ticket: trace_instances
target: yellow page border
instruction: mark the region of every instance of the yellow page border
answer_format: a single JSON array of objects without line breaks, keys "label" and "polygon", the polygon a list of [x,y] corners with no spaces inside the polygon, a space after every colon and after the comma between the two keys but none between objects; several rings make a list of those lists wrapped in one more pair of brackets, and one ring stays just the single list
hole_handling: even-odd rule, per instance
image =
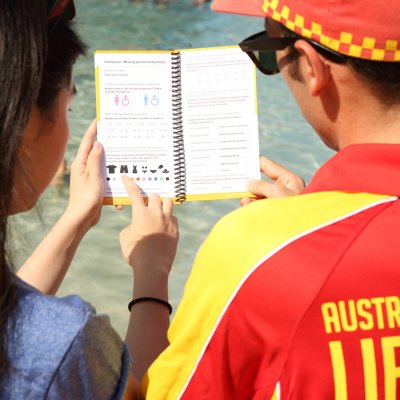
[{"label": "yellow page border", "polygon": [[[206,201],[219,200],[236,199],[248,197],[256,198],[253,194],[249,192],[228,192],[226,193],[197,194],[187,195],[186,194],[186,198],[185,202],[189,201]],[[130,198],[128,197],[103,197],[103,205],[131,205]],[[174,198],[174,204],[182,204],[177,202]]]}]

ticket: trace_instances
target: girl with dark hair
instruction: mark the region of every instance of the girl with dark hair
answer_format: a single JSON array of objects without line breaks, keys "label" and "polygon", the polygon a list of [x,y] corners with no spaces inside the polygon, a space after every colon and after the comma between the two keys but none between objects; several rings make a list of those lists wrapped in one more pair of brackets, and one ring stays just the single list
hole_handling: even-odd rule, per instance
[{"label": "girl with dark hair", "polygon": [[[96,125],[92,123],[82,140],[76,157],[71,167],[71,188],[69,201],[66,211],[47,236],[15,275],[6,252],[7,224],[8,216],[31,209],[53,177],[63,159],[69,132],[67,114],[74,91],[72,67],[77,58],[85,52],[85,47],[69,24],[75,12],[72,0],[0,0],[0,138],[0,399],[107,399],[134,398],[137,380],[141,379],[148,366],[167,344],[165,333],[169,323],[170,306],[168,302],[167,279],[175,255],[178,233],[176,220],[172,215],[172,201],[153,196],[145,207],[138,188],[131,182],[125,181],[134,203],[133,215],[137,223],[134,227],[130,225],[121,233],[121,244],[125,258],[131,265],[135,264],[134,301],[129,305],[132,310],[125,344],[110,325],[108,317],[96,314],[93,308],[76,296],[58,298],[54,296],[84,235],[100,218],[103,187],[100,171],[102,146],[95,141]],[[131,374],[129,352],[134,356],[135,364]]]}]

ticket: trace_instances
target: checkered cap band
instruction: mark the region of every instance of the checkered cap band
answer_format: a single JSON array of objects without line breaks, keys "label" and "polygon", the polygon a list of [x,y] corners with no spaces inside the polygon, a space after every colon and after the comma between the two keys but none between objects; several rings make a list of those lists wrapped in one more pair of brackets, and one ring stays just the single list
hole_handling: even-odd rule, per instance
[{"label": "checkered cap band", "polygon": [[352,57],[378,61],[400,61],[400,0],[388,0],[379,3],[374,0],[363,0],[351,1],[333,0],[329,1],[325,0],[264,0],[262,7],[265,15],[281,23],[289,29],[306,38],[312,39],[333,50]]},{"label": "checkered cap band", "polygon": [[263,17],[269,17],[281,23],[289,29],[306,38],[312,39],[333,50],[353,57],[379,61],[400,61],[400,0],[387,0],[379,2],[374,0],[241,0],[213,0],[212,9],[216,11]]}]

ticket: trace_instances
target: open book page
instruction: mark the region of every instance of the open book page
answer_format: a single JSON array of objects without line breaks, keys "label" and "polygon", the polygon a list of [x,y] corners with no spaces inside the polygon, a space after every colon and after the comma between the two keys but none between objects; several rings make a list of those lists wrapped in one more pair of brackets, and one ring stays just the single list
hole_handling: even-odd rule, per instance
[{"label": "open book page", "polygon": [[186,167],[186,191],[188,200],[239,197],[238,193],[246,194],[246,181],[250,178],[260,179],[258,128],[255,69],[248,56],[236,47],[203,49],[199,51],[181,51],[182,97],[182,107],[184,142]]},{"label": "open book page", "polygon": [[98,128],[98,139],[105,148],[105,156],[102,173],[105,179],[105,204],[128,204],[127,194],[121,180],[121,175],[125,174],[135,181],[145,194],[158,192],[161,196],[174,197],[173,143],[171,139],[172,125],[171,112],[172,108],[171,89],[171,52],[106,52],[100,51],[95,54]]}]

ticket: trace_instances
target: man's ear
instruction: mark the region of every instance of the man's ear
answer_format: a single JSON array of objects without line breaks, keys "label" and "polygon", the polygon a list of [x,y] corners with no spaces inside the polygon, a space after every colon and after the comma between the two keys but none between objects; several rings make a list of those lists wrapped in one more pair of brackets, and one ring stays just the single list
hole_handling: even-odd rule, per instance
[{"label": "man's ear", "polygon": [[303,71],[304,76],[309,85],[310,94],[314,96],[318,96],[328,83],[331,77],[331,74],[329,62],[315,50],[315,49],[311,44],[304,40],[297,40],[294,45],[297,50],[305,56],[304,59],[306,65]]}]

